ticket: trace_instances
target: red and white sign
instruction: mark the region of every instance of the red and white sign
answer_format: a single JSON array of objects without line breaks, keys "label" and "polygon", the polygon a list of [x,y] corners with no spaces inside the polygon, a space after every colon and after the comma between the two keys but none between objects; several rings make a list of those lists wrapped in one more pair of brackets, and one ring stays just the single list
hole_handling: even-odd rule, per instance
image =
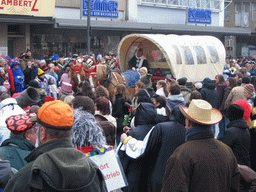
[{"label": "red and white sign", "polygon": [[0,0],[0,14],[5,14],[20,15],[24,15],[43,16],[54,16],[55,0]]},{"label": "red and white sign", "polygon": [[99,167],[99,168],[102,172],[105,178],[105,180],[108,191],[111,191],[122,188],[126,186],[126,181],[125,177],[122,173],[122,171],[120,167],[119,166],[117,159],[115,155],[114,150],[109,150],[111,151],[108,151],[104,154],[100,154],[95,156],[91,156],[90,159],[94,161]]}]

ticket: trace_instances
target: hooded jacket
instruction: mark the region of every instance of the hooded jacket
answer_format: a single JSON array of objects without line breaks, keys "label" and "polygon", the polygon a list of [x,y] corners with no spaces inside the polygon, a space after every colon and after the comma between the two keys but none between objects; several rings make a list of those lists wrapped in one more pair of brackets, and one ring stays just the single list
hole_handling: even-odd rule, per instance
[{"label": "hooded jacket", "polygon": [[249,128],[245,120],[243,118],[241,119],[235,120],[230,122],[227,126],[227,131],[226,131],[224,136],[222,140],[221,138],[220,140],[231,148],[237,160],[238,164],[242,165],[246,165],[250,167],[250,153],[249,155],[251,139],[250,137]]},{"label": "hooded jacket", "polygon": [[172,109],[169,119],[171,121],[160,123],[155,126],[150,134],[148,141],[146,145],[145,150],[141,157],[137,158],[143,162],[141,168],[140,166],[141,171],[141,175],[137,175],[138,185],[139,183],[138,191],[149,191],[160,192],[162,188],[162,180],[164,175],[166,162],[175,150],[175,149],[181,145],[185,142],[185,134],[186,130],[184,126],[185,124],[185,118],[180,111],[178,105]]},{"label": "hooded jacket", "polygon": [[38,191],[44,192],[55,191],[63,191],[70,192],[68,191],[85,192],[96,192],[107,191],[104,179],[102,174],[98,167],[87,157],[81,152],[73,148],[69,140],[67,139],[59,139],[50,141],[40,146],[31,152],[26,158],[29,163],[20,171],[11,178],[5,189],[7,191],[23,192]]},{"label": "hooded jacket", "polygon": [[[139,140],[143,140],[144,138],[151,129],[155,124],[156,112],[156,108],[154,104],[149,103],[145,102],[146,103],[140,103],[140,104],[137,109],[135,117],[135,123],[136,127],[128,132],[127,131],[127,135],[131,136]],[[134,192],[139,191],[138,185],[139,185],[138,179],[140,179],[138,177],[141,173],[141,169],[143,161],[139,159],[132,159],[125,154],[125,152],[121,151],[120,151],[119,155],[129,186],[124,189],[124,191],[130,191]]]},{"label": "hooded jacket", "polygon": [[11,164],[11,166],[18,170],[19,170],[27,164],[26,160],[25,162],[25,157],[35,148],[34,144],[32,142],[25,139],[24,139],[13,137],[14,138],[7,139],[3,142],[0,148],[0,152],[2,153],[3,157],[3,159],[9,160]]},{"label": "hooded jacket", "polygon": [[200,91],[201,95],[202,95],[202,99],[208,102],[212,105],[213,108],[218,109],[219,109],[220,105],[218,93],[215,89],[215,85],[212,83],[204,83],[203,87]]},{"label": "hooded jacket", "polygon": [[167,99],[167,105],[171,108],[169,109],[173,109],[176,105],[180,105],[185,106],[186,103],[182,94],[181,93],[177,95],[170,95]]}]

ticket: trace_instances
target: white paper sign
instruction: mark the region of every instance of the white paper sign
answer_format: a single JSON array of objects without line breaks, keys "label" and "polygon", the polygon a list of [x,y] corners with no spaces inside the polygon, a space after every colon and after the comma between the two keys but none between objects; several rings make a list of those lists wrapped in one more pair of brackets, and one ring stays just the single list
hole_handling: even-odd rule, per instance
[{"label": "white paper sign", "polygon": [[0,55],[8,55],[8,48],[6,47],[0,47]]},{"label": "white paper sign", "polygon": [[109,150],[111,151],[108,151],[104,154],[100,154],[95,156],[91,156],[90,159],[94,161],[99,167],[99,168],[102,172],[105,178],[106,185],[109,192],[111,191],[125,187],[126,185],[125,181],[115,155],[114,150]]}]

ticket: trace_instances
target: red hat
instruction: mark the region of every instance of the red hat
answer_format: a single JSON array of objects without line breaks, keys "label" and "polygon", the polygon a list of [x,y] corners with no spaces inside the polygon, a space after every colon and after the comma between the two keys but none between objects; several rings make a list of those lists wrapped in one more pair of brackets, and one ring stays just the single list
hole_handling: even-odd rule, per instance
[{"label": "red hat", "polygon": [[44,67],[43,70],[44,71],[48,70],[49,68],[48,67]]},{"label": "red hat", "polygon": [[54,101],[56,99],[52,98],[54,97],[48,96],[45,98],[45,102]]},{"label": "red hat", "polygon": [[29,114],[23,114],[15,115],[11,116],[6,119],[7,128],[13,132],[13,133],[17,133],[28,130],[28,129],[32,128],[35,123],[29,120],[33,117],[36,117],[36,115],[35,113],[31,113]]},{"label": "red hat", "polygon": [[243,117],[246,121],[248,125],[249,121],[249,120],[252,109],[251,106],[246,99],[241,99],[237,101],[232,104],[236,104],[240,106],[244,109],[244,113]]}]

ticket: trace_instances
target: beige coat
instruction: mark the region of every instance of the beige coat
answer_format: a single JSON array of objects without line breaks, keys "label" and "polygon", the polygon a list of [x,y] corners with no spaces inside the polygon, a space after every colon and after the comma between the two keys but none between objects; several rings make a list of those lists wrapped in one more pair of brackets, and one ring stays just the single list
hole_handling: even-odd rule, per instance
[{"label": "beige coat", "polygon": [[233,88],[228,96],[228,97],[225,103],[224,109],[226,109],[232,104],[238,100],[242,99],[246,99],[245,95],[244,94],[244,88],[246,84],[242,84],[241,86],[235,87]]}]

